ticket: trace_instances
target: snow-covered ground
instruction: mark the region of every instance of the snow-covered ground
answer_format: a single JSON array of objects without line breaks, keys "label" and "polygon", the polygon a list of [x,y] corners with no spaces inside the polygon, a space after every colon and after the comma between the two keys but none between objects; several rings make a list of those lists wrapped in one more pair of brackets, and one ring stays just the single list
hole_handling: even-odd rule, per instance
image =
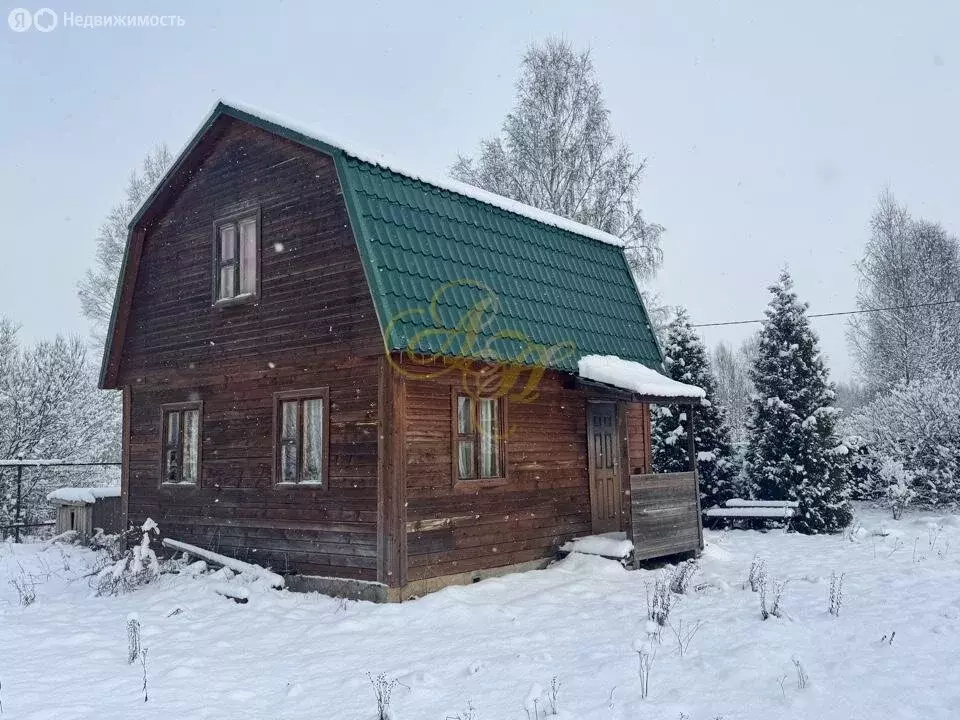
[{"label": "snow-covered ground", "polygon": [[[701,569],[689,594],[677,597],[670,619],[685,629],[704,622],[681,658],[672,629],[665,628],[660,643],[647,637],[646,588],[653,586],[658,571],[627,572],[616,561],[575,554],[550,568],[445,590],[404,605],[373,605],[273,590],[255,583],[235,593],[245,605],[224,596],[224,585],[242,586],[224,573],[165,575],[152,585],[119,598],[95,598],[83,576],[95,559],[94,552],[76,547],[0,544],[0,701],[4,718],[289,718],[369,720],[377,713],[368,673],[398,680],[391,709],[398,720],[524,720],[544,715],[551,680],[557,677],[559,718],[725,720],[954,718],[960,711],[960,517],[915,512],[896,522],[878,511],[860,508],[855,528],[843,536],[819,537],[745,531],[709,532]],[[782,617],[761,621],[758,595],[744,585],[755,553],[765,560],[770,580],[787,580]],[[138,613],[145,647],[149,702],[142,700],[143,667],[127,664],[127,616]],[[641,699],[636,646],[655,649],[648,698]],[[832,572],[846,573],[839,617],[826,612]],[[35,582],[36,602],[21,608],[13,581],[31,579]],[[806,688],[798,688],[795,659],[810,679]]]}]

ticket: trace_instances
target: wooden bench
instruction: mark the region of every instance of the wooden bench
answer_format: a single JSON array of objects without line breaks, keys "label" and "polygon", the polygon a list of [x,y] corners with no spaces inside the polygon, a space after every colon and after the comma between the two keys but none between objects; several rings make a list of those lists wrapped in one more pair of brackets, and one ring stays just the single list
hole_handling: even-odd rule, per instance
[{"label": "wooden bench", "polygon": [[781,520],[787,527],[800,504],[796,501],[776,501],[732,499],[725,502],[723,506],[709,508],[704,511],[704,515],[707,520],[718,524],[723,521],[751,520],[761,522]]}]

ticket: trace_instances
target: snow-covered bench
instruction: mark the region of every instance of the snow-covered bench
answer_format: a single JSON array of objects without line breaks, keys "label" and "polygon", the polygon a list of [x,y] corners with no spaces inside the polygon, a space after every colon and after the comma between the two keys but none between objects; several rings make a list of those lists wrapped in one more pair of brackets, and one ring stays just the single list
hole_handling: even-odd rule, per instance
[{"label": "snow-covered bench", "polygon": [[752,520],[765,521],[779,520],[788,525],[800,504],[796,501],[752,500],[732,499],[725,502],[723,506],[709,508],[704,511],[704,516],[709,520],[719,521],[724,520]]}]

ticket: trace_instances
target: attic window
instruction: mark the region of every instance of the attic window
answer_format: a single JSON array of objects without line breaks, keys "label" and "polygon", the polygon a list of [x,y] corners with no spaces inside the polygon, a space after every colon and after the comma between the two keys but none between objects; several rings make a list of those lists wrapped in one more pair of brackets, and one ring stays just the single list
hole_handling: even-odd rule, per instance
[{"label": "attic window", "polygon": [[215,224],[214,249],[214,303],[218,304],[255,296],[257,292],[259,257],[259,229],[260,223],[258,211],[248,212],[218,220]]}]

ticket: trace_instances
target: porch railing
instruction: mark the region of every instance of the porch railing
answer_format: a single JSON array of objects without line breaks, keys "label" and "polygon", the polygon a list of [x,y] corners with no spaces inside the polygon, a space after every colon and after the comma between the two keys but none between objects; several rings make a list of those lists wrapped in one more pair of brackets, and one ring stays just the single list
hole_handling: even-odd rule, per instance
[{"label": "porch railing", "polygon": [[698,552],[703,546],[698,484],[695,472],[684,472],[631,475],[631,497],[632,537],[634,544],[634,556],[636,561],[685,553]]}]

